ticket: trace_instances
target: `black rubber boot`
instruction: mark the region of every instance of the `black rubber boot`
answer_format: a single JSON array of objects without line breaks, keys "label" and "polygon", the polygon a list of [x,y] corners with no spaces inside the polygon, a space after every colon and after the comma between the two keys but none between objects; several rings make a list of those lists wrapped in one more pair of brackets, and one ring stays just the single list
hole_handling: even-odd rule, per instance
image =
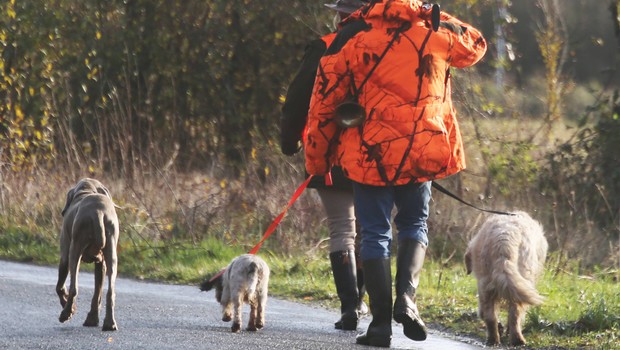
[{"label": "black rubber boot", "polygon": [[360,317],[369,313],[368,307],[364,301],[364,297],[366,293],[366,289],[364,280],[364,276],[362,262],[357,249],[356,252],[357,279],[358,297],[357,309],[359,318]]},{"label": "black rubber boot", "polygon": [[353,250],[347,250],[330,253],[330,260],[337,292],[341,305],[341,319],[335,323],[335,328],[345,330],[357,330],[358,318],[357,307],[359,298],[358,293],[357,284],[355,254]]},{"label": "black rubber boot", "polygon": [[394,305],[394,320],[403,325],[404,333],[408,338],[418,341],[424,341],[427,337],[427,329],[419,314],[415,301],[415,297],[425,256],[426,246],[416,240],[408,239],[403,239],[398,242],[397,268],[396,277],[396,297]]},{"label": "black rubber boot", "polygon": [[392,286],[390,258],[383,258],[364,261],[363,266],[367,292],[369,296],[370,304],[370,309],[372,316],[372,320],[366,332],[356,337],[356,343],[359,344],[380,347],[390,347],[392,335],[391,321],[392,319]]}]

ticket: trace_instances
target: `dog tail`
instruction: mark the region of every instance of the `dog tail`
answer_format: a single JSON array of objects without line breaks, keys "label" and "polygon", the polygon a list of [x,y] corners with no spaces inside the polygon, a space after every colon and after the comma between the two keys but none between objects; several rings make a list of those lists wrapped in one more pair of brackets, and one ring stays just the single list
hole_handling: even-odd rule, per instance
[{"label": "dog tail", "polygon": [[504,258],[500,263],[503,271],[496,275],[495,284],[498,291],[506,298],[512,301],[520,304],[539,305],[543,303],[544,299],[537,291],[533,282],[522,276],[516,263],[509,259]]},{"label": "dog tail", "polygon": [[254,295],[255,292],[258,284],[259,275],[258,270],[258,266],[256,262],[252,262],[248,265],[247,272],[247,277],[248,284],[247,291],[249,295]]},{"label": "dog tail", "polygon": [[93,239],[94,239],[95,244],[99,249],[103,249],[106,244],[106,229],[104,217],[105,215],[103,212],[99,211],[97,213],[97,220],[98,220],[95,224],[95,229],[92,231],[94,235]]}]

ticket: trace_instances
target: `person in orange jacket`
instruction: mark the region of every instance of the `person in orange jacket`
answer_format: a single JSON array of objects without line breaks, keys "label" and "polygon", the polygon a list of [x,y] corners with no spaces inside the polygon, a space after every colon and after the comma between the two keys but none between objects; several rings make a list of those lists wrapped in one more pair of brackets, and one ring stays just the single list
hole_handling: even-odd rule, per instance
[{"label": "person in orange jacket", "polygon": [[[335,324],[335,329],[356,330],[360,315],[368,313],[368,308],[363,301],[365,290],[362,268],[357,262],[359,254],[356,244],[357,233],[353,203],[353,191],[351,181],[346,178],[339,167],[332,167],[330,176],[332,183],[327,185],[324,176],[315,176],[307,186],[317,190],[326,214],[329,234],[329,256],[335,284],[340,303],[341,317]],[[280,125],[280,141],[282,153],[293,156],[301,150],[301,142],[306,123],[310,100],[320,59],[335,37],[336,31],[310,42],[307,46],[302,63],[296,75],[288,87],[287,94],[282,110]],[[363,6],[366,1],[356,0],[338,0],[338,2],[324,6],[336,11],[339,21],[345,20],[349,15]],[[341,21],[338,27],[343,26]]]},{"label": "person in orange jacket", "polygon": [[[437,13],[437,24],[432,21],[432,7],[417,0],[376,0],[355,14],[355,22],[342,28],[320,62],[310,105],[305,143],[306,169],[312,175],[325,175],[334,164],[340,166],[345,176],[353,181],[356,218],[361,226],[361,255],[372,320],[366,332],[356,338],[356,343],[389,348],[392,335],[391,320],[402,323],[405,336],[418,342],[427,338],[426,326],[419,315],[415,297],[428,243],[427,226],[432,181],[454,174],[465,168],[463,147],[450,97],[449,71],[451,67],[462,68],[475,65],[486,53],[486,42],[479,30],[444,12]],[[398,209],[393,221],[399,231],[395,281],[396,297],[392,305],[390,250],[392,240],[392,208]],[[345,119],[347,111],[352,111],[362,118]]]}]

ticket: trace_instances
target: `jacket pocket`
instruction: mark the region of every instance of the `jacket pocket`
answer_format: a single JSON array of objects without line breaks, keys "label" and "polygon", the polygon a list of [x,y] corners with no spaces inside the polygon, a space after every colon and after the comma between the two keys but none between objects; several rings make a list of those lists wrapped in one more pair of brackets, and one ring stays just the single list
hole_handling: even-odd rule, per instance
[{"label": "jacket pocket", "polygon": [[451,156],[451,148],[448,131],[441,116],[438,112],[427,115],[420,120],[417,125],[418,129],[414,136],[412,147],[410,154],[411,164],[411,168],[417,176],[423,176],[432,178],[446,169],[450,162]]}]

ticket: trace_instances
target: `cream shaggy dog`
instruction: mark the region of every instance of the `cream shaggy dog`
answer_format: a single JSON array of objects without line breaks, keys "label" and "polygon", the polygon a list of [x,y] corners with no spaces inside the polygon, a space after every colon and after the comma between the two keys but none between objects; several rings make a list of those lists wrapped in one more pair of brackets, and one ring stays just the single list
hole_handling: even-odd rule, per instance
[{"label": "cream shaggy dog", "polygon": [[473,272],[477,280],[479,300],[479,307],[478,314],[485,322],[488,334],[487,345],[499,345],[501,325],[498,321],[498,307],[501,300],[506,301],[508,308],[508,332],[511,345],[522,345],[526,343],[521,330],[521,324],[524,318],[526,310],[530,305],[539,305],[543,302],[543,298],[537,291],[535,285],[536,281],[543,271],[548,247],[541,225],[524,212],[516,212],[514,216],[502,215],[494,215],[489,217],[469,244],[465,256],[465,262],[468,274]]}]

